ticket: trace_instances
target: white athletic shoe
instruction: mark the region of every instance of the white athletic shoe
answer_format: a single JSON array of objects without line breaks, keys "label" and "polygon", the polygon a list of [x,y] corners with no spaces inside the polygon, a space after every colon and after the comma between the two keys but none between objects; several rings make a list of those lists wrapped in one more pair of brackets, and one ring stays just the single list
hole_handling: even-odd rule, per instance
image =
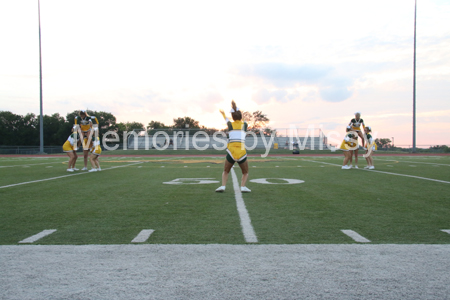
[{"label": "white athletic shoe", "polygon": [[214,191],[218,192],[224,192],[226,187],[225,186],[221,186]]},{"label": "white athletic shoe", "polygon": [[73,168],[74,171],[79,171],[79,169],[77,168]]},{"label": "white athletic shoe", "polygon": [[356,169],[358,169],[358,166],[356,165],[353,167]]},{"label": "white athletic shoe", "polygon": [[100,167],[96,170],[101,171],[101,168]]},{"label": "white athletic shoe", "polygon": [[250,193],[251,191],[251,190],[244,186],[242,187],[241,188],[241,192],[244,193]]},{"label": "white athletic shoe", "polygon": [[351,169],[351,166],[345,165],[347,166],[342,166],[341,170],[342,169]]},{"label": "white athletic shoe", "polygon": [[364,169],[369,169],[370,167],[371,166],[368,166],[364,167]]},{"label": "white athletic shoe", "polygon": [[98,170],[94,168],[88,171],[89,172],[96,172]]},{"label": "white athletic shoe", "polygon": [[85,167],[81,170],[84,171],[89,170],[87,169],[89,168]]},{"label": "white athletic shoe", "polygon": [[71,168],[67,169],[67,172],[73,172],[75,171]]},{"label": "white athletic shoe", "polygon": [[369,169],[372,170],[376,168],[374,166],[370,166]]}]

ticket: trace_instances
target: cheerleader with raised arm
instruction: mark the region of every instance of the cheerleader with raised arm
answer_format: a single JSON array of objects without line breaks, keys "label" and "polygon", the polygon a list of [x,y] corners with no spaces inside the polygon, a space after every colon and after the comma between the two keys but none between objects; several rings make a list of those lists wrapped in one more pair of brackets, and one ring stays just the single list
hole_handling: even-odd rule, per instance
[{"label": "cheerleader with raised arm", "polygon": [[[348,126],[351,126],[352,131],[355,131],[361,139],[362,141],[362,146],[364,149],[364,138],[363,134],[361,130],[361,126],[362,126],[364,130],[365,126],[363,119],[361,117],[361,112],[356,112],[355,114],[355,118],[351,119],[350,124],[349,122]],[[355,162],[357,165],[357,156],[355,156]]]},{"label": "cheerleader with raised arm", "polygon": [[246,181],[247,183],[249,169],[247,159],[247,155],[245,147],[245,140],[247,128],[247,123],[241,120],[243,119],[242,113],[236,105],[235,101],[233,99],[232,104],[231,115],[233,122],[230,121],[226,116],[223,110],[220,111],[227,124],[229,131],[229,136],[227,148],[227,153],[225,161],[224,170],[222,174],[222,186],[216,189],[216,192],[224,192],[225,190],[229,173],[234,164],[237,162],[242,171],[241,188],[241,192],[247,193],[252,191],[246,187]]},{"label": "cheerleader with raised arm", "polygon": [[87,144],[88,140],[88,136],[90,132],[93,125],[94,124],[98,125],[99,124],[98,119],[94,116],[89,116],[89,114],[84,110],[79,111],[79,116],[76,116],[74,121],[75,125],[79,125],[81,130],[83,134],[83,148],[84,164],[84,168],[81,170],[88,170],[87,165],[88,157],[89,153],[89,149]]}]

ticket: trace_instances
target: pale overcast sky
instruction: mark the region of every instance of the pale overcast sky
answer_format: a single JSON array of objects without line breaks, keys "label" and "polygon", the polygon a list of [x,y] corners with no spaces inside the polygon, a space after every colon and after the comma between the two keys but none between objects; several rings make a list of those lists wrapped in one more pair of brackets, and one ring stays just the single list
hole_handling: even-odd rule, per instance
[{"label": "pale overcast sky", "polygon": [[[111,1],[91,0],[87,1],[41,0],[44,114],[59,113],[64,116],[71,111],[84,108],[112,112],[120,122],[139,121],[145,125],[153,119],[170,125],[174,117],[190,116],[207,126],[224,128],[218,109],[229,109],[231,99],[235,99],[241,109],[250,111],[261,110],[270,116],[272,128],[284,128],[294,124],[298,127],[323,126],[325,132],[336,130],[342,133],[355,111],[361,111],[363,119],[377,131],[378,137],[395,138],[396,145],[410,145],[412,138],[412,93],[414,0],[364,1],[359,0],[279,1]],[[418,0],[417,31],[417,145],[450,144],[450,1],[436,0]],[[37,0],[0,0],[0,109],[18,114],[39,113],[39,74]]]}]

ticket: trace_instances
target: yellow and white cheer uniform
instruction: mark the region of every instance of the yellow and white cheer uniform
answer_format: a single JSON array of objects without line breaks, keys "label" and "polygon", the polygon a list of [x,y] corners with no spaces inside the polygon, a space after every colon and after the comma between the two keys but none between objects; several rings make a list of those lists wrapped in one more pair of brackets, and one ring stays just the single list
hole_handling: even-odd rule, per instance
[{"label": "yellow and white cheer uniform", "polygon": [[100,140],[99,137],[96,137],[92,143],[90,150],[91,153],[96,155],[100,155],[102,151],[100,144]]},{"label": "yellow and white cheer uniform", "polygon": [[80,128],[82,132],[88,132],[93,124],[99,124],[98,119],[94,116],[87,116],[84,118],[79,117],[81,116],[76,116],[75,119],[75,125],[80,125]]},{"label": "yellow and white cheer uniform", "polygon": [[63,145],[63,151],[65,152],[69,152],[76,151],[77,149],[77,147],[78,137],[76,133],[72,133]]},{"label": "yellow and white cheer uniform", "polygon": [[347,134],[341,144],[339,149],[344,151],[355,150],[351,148],[353,148],[357,146],[357,140],[354,138],[356,138],[353,134],[349,133],[350,134]]}]

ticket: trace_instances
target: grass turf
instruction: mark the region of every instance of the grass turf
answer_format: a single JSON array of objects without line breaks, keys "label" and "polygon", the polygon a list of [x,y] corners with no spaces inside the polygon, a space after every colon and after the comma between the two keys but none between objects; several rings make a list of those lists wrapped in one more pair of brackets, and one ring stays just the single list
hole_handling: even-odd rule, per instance
[{"label": "grass turf", "polygon": [[[155,229],[147,243],[186,244],[218,243],[237,244],[245,243],[240,225],[231,177],[225,193],[219,195],[213,191],[219,184],[163,184],[178,178],[209,178],[220,181],[223,158],[189,157],[158,158],[100,157],[103,172],[89,173],[78,171],[76,175],[65,172],[67,159],[59,156],[50,158],[0,158],[0,187],[25,182],[60,177],[56,179],[8,187],[0,188],[0,244],[14,244],[45,229],[58,229],[54,233],[34,243],[39,244],[127,244],[143,229]],[[243,195],[259,243],[274,244],[305,243],[355,243],[352,239],[341,233],[341,229],[352,229],[375,243],[423,243],[427,244],[450,243],[450,235],[440,229],[450,229],[450,183],[445,183],[362,170],[341,170],[342,157],[292,157],[249,158],[250,179],[267,178],[274,184],[248,183],[252,193]],[[436,157],[375,157],[376,171],[416,176],[446,181],[450,181],[450,156]],[[304,183],[290,185],[277,178],[304,179]],[[79,158],[77,167],[81,169],[83,158]],[[240,179],[240,169],[236,166],[235,170]]]}]

